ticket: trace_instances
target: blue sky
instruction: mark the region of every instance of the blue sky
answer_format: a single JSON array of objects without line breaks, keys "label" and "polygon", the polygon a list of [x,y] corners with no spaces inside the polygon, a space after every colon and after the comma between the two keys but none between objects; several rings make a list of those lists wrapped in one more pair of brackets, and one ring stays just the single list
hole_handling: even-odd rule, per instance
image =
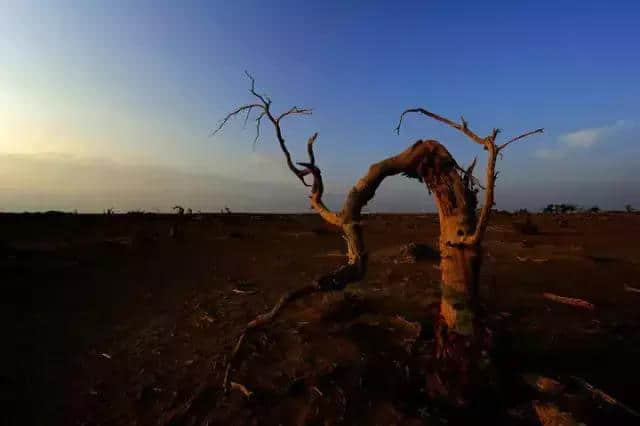
[{"label": "blue sky", "polygon": [[[418,138],[440,139],[463,165],[485,153],[453,130],[419,116],[409,117],[399,137],[393,131],[399,114],[407,107],[421,106],[455,119],[462,114],[479,134],[500,126],[506,136],[543,126],[547,133],[514,145],[499,163],[498,208],[539,207],[552,202],[570,202],[616,209],[628,203],[640,206],[639,176],[640,47],[640,3],[632,1],[341,2],[245,1],[171,2],[3,1],[0,9],[0,210],[63,209],[98,210],[102,208],[167,210],[176,202],[190,203],[194,209],[217,210],[226,204],[248,210],[305,210],[305,191],[285,169],[271,128],[265,126],[256,149],[252,150],[253,126],[242,129],[242,119],[214,138],[208,137],[218,120],[237,105],[250,100],[244,69],[256,77],[258,89],[271,95],[276,109],[294,105],[314,107],[314,115],[285,121],[284,132],[294,156],[303,160],[306,138],[318,130],[317,155],[326,177],[327,190],[335,204],[371,163],[399,152]],[[372,210],[434,210],[422,186],[396,177],[382,188]],[[285,195],[276,206],[260,197],[266,185]],[[165,191],[144,179],[140,170],[163,178],[152,182],[173,182]],[[149,184],[159,193],[149,198]]]}]

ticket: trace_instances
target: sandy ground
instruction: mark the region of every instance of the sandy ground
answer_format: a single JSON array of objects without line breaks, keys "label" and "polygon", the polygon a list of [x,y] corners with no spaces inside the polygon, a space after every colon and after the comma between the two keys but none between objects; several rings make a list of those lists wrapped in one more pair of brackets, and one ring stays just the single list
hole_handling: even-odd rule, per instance
[{"label": "sandy ground", "polygon": [[[179,424],[347,424],[368,425],[457,423],[421,394],[421,357],[432,338],[432,326],[439,296],[439,272],[436,258],[406,264],[400,253],[402,245],[412,241],[437,247],[437,215],[368,215],[364,235],[372,257],[367,278],[340,294],[316,294],[289,307],[269,328],[250,336],[233,379],[256,393],[248,401],[236,391],[227,399],[219,393],[224,361],[244,324],[273,305],[283,291],[302,285],[344,262],[341,235],[312,215],[195,215],[182,217],[165,215],[0,215],[0,269],[2,288],[3,349],[0,353],[0,424],[130,425]],[[480,294],[487,311],[501,318],[505,330],[501,364],[515,375],[532,372],[565,381],[571,376],[581,377],[630,406],[640,410],[640,293],[632,290],[640,288],[640,214],[605,213],[594,215],[569,215],[566,228],[553,216],[533,215],[541,233],[523,236],[511,226],[523,216],[495,214],[488,231]],[[578,418],[592,424],[624,424],[628,421],[603,404],[587,412],[576,408]],[[545,292],[587,300],[595,305],[593,311],[565,305],[543,298]],[[514,408],[541,397],[518,391],[509,393],[501,405]],[[515,423],[513,411],[493,423]],[[568,398],[562,408],[569,411],[576,403]],[[417,323],[421,331],[417,337],[411,327]]]}]

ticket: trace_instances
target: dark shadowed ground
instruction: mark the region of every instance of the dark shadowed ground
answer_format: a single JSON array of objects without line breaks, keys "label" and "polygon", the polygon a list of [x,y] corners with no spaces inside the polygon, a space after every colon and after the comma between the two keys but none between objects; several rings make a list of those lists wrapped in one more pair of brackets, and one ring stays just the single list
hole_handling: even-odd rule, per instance
[{"label": "dark shadowed ground", "polygon": [[[313,215],[36,215],[0,215],[0,260],[2,347],[0,354],[0,424],[128,425],[181,424],[344,424],[367,425],[464,423],[426,399],[422,391],[424,361],[432,336],[431,328],[439,297],[437,260],[431,257],[408,264],[400,248],[410,241],[437,247],[437,215],[369,215],[364,234],[372,258],[366,280],[339,294],[316,294],[291,306],[269,328],[249,336],[233,378],[255,393],[248,402],[238,391],[223,399],[219,389],[225,360],[243,324],[272,306],[282,292],[304,284],[344,262],[341,236]],[[632,291],[640,287],[640,214],[568,215],[568,226],[561,226],[555,216],[532,216],[541,233],[526,236],[511,225],[524,217],[499,213],[493,217],[487,237],[481,289],[483,302],[505,328],[498,362],[515,376],[532,372],[565,381],[576,375],[638,410],[640,405],[640,293]],[[631,424],[635,421],[606,406],[567,395],[560,406],[589,424]],[[524,388],[504,394],[503,407],[519,407],[539,397]],[[543,292],[584,299],[596,305],[592,311],[543,299]],[[515,410],[494,422],[521,423]]]}]

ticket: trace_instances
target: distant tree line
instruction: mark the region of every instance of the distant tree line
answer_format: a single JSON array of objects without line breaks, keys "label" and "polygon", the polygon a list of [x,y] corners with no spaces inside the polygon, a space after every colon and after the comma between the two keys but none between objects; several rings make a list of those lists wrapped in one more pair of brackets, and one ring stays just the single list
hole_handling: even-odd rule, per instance
[{"label": "distant tree line", "polygon": [[[593,206],[589,208],[581,207],[574,204],[567,204],[564,203],[560,204],[549,204],[541,210],[543,213],[554,214],[564,214],[578,212],[582,212],[597,213],[601,211],[600,206]],[[625,207],[625,211],[630,213],[634,211],[634,208],[628,203]],[[517,212],[521,212],[521,210]]]}]

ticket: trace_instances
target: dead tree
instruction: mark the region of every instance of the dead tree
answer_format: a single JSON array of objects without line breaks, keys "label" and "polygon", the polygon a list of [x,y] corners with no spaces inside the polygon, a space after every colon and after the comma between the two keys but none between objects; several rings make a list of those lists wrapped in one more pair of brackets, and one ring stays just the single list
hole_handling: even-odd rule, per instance
[{"label": "dead tree", "polygon": [[[496,177],[495,164],[499,153],[512,143],[543,130],[539,129],[525,133],[500,145],[495,143],[500,130],[495,129],[487,137],[481,137],[471,131],[464,119],[457,123],[421,108],[408,109],[401,114],[397,133],[407,113],[417,112],[444,123],[460,131],[488,152],[484,206],[477,212],[477,182],[472,174],[475,161],[466,169],[461,168],[444,146],[434,140],[419,140],[402,152],[370,166],[368,172],[351,188],[341,210],[336,212],[329,210],[322,201],[324,187],[321,171],[315,161],[314,147],[318,134],[311,135],[307,143],[308,161],[294,164],[286,145],[281,126],[282,119],[291,115],[310,115],[311,109],[293,107],[279,115],[273,114],[271,98],[256,92],[254,79],[248,74],[251,81],[251,94],[259,101],[239,107],[224,118],[213,133],[219,132],[229,120],[242,112],[246,112],[245,123],[253,109],[258,111],[255,143],[259,136],[261,120],[266,116],[275,128],[276,136],[290,170],[305,186],[311,186],[310,199],[311,207],[327,222],[341,228],[347,245],[347,263],[336,270],[321,276],[309,285],[285,293],[272,310],[249,322],[241,334],[228,362],[223,386],[227,390],[235,384],[229,380],[233,362],[248,332],[273,320],[286,304],[314,292],[343,290],[348,284],[361,280],[366,273],[368,256],[363,237],[361,210],[373,198],[378,187],[386,177],[401,174],[423,181],[435,198],[439,214],[442,287],[440,317],[436,325],[436,365],[429,381],[429,390],[453,401],[464,403],[466,391],[473,385],[475,368],[480,352],[480,334],[477,310],[478,279],[482,257],[481,245],[494,202],[494,190]],[[313,178],[310,185],[304,180],[308,174]]]}]

